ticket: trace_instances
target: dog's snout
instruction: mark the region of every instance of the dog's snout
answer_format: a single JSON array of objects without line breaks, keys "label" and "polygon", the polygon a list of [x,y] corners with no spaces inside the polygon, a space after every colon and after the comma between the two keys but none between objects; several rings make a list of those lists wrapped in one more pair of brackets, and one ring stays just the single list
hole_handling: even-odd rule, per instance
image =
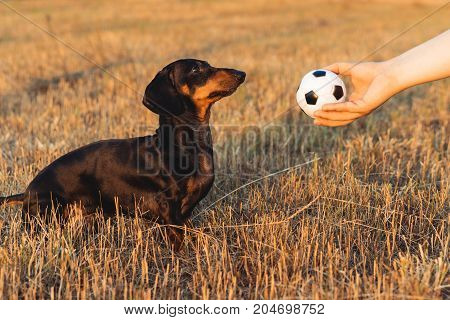
[{"label": "dog's snout", "polygon": [[246,77],[246,73],[242,71],[235,70],[234,69],[233,74],[238,80],[242,82],[244,81]]},{"label": "dog's snout", "polygon": [[246,73],[242,71],[233,69],[229,69],[225,68],[220,70],[227,72],[226,73],[230,76],[231,76],[236,79],[239,83],[240,84],[244,81],[246,77]]}]

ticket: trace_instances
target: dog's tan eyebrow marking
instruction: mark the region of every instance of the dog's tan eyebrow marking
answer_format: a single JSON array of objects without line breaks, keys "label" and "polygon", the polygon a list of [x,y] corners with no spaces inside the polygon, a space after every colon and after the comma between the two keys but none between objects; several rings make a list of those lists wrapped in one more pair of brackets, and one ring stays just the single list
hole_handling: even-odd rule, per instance
[{"label": "dog's tan eyebrow marking", "polygon": [[183,84],[185,85],[182,85],[180,89],[182,93],[188,96],[190,95],[190,90],[187,84]]}]

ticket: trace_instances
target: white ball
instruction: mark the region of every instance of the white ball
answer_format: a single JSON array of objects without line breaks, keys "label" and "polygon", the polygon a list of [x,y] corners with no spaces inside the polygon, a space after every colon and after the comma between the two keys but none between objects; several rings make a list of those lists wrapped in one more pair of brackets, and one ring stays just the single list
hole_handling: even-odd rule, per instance
[{"label": "white ball", "polygon": [[346,88],[344,82],[333,72],[327,70],[317,69],[319,70],[314,70],[306,74],[303,78],[301,82],[296,96],[298,104],[307,115],[314,118],[313,113],[316,111],[321,109],[324,104],[335,103],[339,103],[345,101],[346,97]]}]

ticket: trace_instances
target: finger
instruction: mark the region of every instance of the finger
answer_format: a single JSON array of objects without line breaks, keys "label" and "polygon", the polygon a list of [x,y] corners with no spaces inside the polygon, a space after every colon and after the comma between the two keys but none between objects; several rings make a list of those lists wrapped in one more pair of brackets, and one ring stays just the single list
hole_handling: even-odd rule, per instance
[{"label": "finger", "polygon": [[370,108],[364,101],[358,100],[356,101],[349,101],[341,103],[331,104],[327,104],[322,107],[323,112],[324,111],[330,111],[347,112],[366,113]]},{"label": "finger", "polygon": [[362,97],[363,96],[359,93],[355,91],[351,93],[347,100],[350,101],[356,101],[361,99]]},{"label": "finger", "polygon": [[356,64],[354,63],[340,62],[329,65],[323,68],[324,69],[331,71],[337,74],[346,75],[350,75],[350,71],[353,67]]},{"label": "finger", "polygon": [[324,111],[320,110],[315,112],[314,113],[314,117],[317,118],[329,120],[341,121],[350,120],[354,120],[359,118],[363,116],[364,115],[360,113],[348,112],[328,111]]},{"label": "finger", "polygon": [[322,126],[334,127],[347,125],[348,124],[354,121],[354,120],[341,121],[337,121],[322,119],[315,119],[314,122],[315,125]]}]

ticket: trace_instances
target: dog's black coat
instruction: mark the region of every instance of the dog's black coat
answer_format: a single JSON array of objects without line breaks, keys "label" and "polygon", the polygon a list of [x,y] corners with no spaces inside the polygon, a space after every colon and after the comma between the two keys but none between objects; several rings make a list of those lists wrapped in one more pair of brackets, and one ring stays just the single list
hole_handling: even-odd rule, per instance
[{"label": "dog's black coat", "polygon": [[[84,146],[61,157],[42,170],[34,179],[23,194],[0,199],[0,203],[23,201],[23,213],[25,219],[39,215],[48,215],[51,208],[59,207],[58,214],[64,220],[69,213],[68,205],[79,204],[87,214],[95,212],[99,209],[106,216],[113,216],[119,208],[123,214],[137,214],[145,218],[172,225],[182,225],[191,214],[195,206],[209,192],[214,180],[213,148],[209,124],[210,108],[212,104],[220,99],[233,93],[245,78],[245,73],[236,70],[211,67],[207,62],[189,59],[173,62],[160,71],[146,88],[143,103],[146,107],[159,115],[159,126],[155,135],[129,139],[100,141]],[[175,246],[179,246],[183,236],[178,228],[172,228],[171,233]]]}]

